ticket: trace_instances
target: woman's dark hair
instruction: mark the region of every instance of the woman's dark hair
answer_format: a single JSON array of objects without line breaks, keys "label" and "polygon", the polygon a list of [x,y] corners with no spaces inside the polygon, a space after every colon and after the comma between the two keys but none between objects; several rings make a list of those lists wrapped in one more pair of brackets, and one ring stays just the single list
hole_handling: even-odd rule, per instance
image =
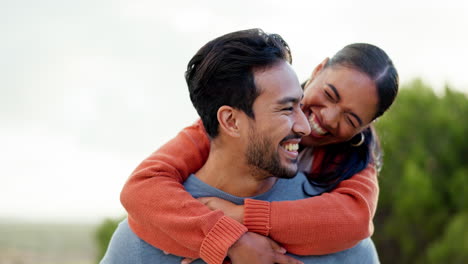
[{"label": "woman's dark hair", "polygon": [[[380,169],[381,163],[381,151],[379,142],[376,134],[372,126],[370,126],[360,133],[365,137],[363,144],[356,147],[352,146],[353,143],[359,142],[361,135],[357,135],[348,142],[344,142],[325,146],[325,156],[319,167],[318,171],[311,172],[309,179],[314,185],[326,188],[328,190],[335,188],[337,184],[366,168],[370,162],[374,162],[377,168]],[[325,66],[325,68],[329,67],[340,66],[352,68],[365,74],[374,81],[377,89],[378,99],[378,104],[374,119],[382,115],[391,105],[394,101],[398,91],[399,83],[399,79],[397,71],[388,55],[381,49],[371,44],[359,43],[346,46],[332,57]]]},{"label": "woman's dark hair", "polygon": [[207,43],[195,54],[188,64],[185,76],[188,86],[191,100],[198,113],[209,136],[214,139],[218,134],[219,123],[217,117],[217,111],[222,105],[227,105],[243,111],[250,117],[254,118],[252,107],[253,103],[260,93],[254,83],[254,70],[270,67],[282,60],[291,63],[291,56],[289,46],[278,34],[268,34],[259,29],[249,29],[226,34]]}]

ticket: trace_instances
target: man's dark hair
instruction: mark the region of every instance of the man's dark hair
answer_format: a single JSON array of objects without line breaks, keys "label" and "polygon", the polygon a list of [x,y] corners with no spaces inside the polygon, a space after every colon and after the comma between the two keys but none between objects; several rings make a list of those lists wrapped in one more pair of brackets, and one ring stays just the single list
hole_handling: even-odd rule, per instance
[{"label": "man's dark hair", "polygon": [[191,100],[198,113],[209,136],[214,139],[218,134],[219,123],[217,119],[217,111],[221,106],[226,105],[244,111],[250,118],[255,118],[252,107],[255,100],[261,92],[256,88],[254,80],[254,70],[270,67],[282,60],[292,63],[290,49],[286,42],[278,34],[268,34],[259,29],[249,29],[226,34],[207,43],[195,54],[188,64],[185,76],[189,91]]}]

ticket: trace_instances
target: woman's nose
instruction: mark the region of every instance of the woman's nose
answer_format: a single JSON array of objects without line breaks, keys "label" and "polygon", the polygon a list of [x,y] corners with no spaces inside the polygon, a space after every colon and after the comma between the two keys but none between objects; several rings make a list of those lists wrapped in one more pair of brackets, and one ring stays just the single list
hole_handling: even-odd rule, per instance
[{"label": "woman's nose", "polygon": [[322,125],[328,130],[332,130],[337,129],[339,122],[340,115],[341,111],[338,107],[325,107],[321,110],[322,120]]}]

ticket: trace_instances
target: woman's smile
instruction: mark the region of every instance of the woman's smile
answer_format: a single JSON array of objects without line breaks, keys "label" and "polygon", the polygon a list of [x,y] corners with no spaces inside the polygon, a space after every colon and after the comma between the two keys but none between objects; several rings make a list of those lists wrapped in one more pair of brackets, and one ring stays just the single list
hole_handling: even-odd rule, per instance
[{"label": "woman's smile", "polygon": [[321,126],[319,121],[316,115],[312,112],[311,113],[309,117],[309,122],[311,130],[311,135],[317,137],[322,137],[326,135],[327,131]]}]

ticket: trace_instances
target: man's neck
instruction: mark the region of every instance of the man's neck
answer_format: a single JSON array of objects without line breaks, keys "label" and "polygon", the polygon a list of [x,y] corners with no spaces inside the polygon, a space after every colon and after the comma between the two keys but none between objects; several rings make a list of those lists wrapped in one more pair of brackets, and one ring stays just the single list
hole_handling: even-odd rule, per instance
[{"label": "man's neck", "polygon": [[269,190],[273,186],[277,179],[276,177],[266,177],[260,174],[249,166],[248,166],[243,153],[239,151],[229,151],[212,147],[207,161],[201,169],[194,175],[198,178],[209,185],[232,195],[240,197],[249,197],[261,194]]}]

